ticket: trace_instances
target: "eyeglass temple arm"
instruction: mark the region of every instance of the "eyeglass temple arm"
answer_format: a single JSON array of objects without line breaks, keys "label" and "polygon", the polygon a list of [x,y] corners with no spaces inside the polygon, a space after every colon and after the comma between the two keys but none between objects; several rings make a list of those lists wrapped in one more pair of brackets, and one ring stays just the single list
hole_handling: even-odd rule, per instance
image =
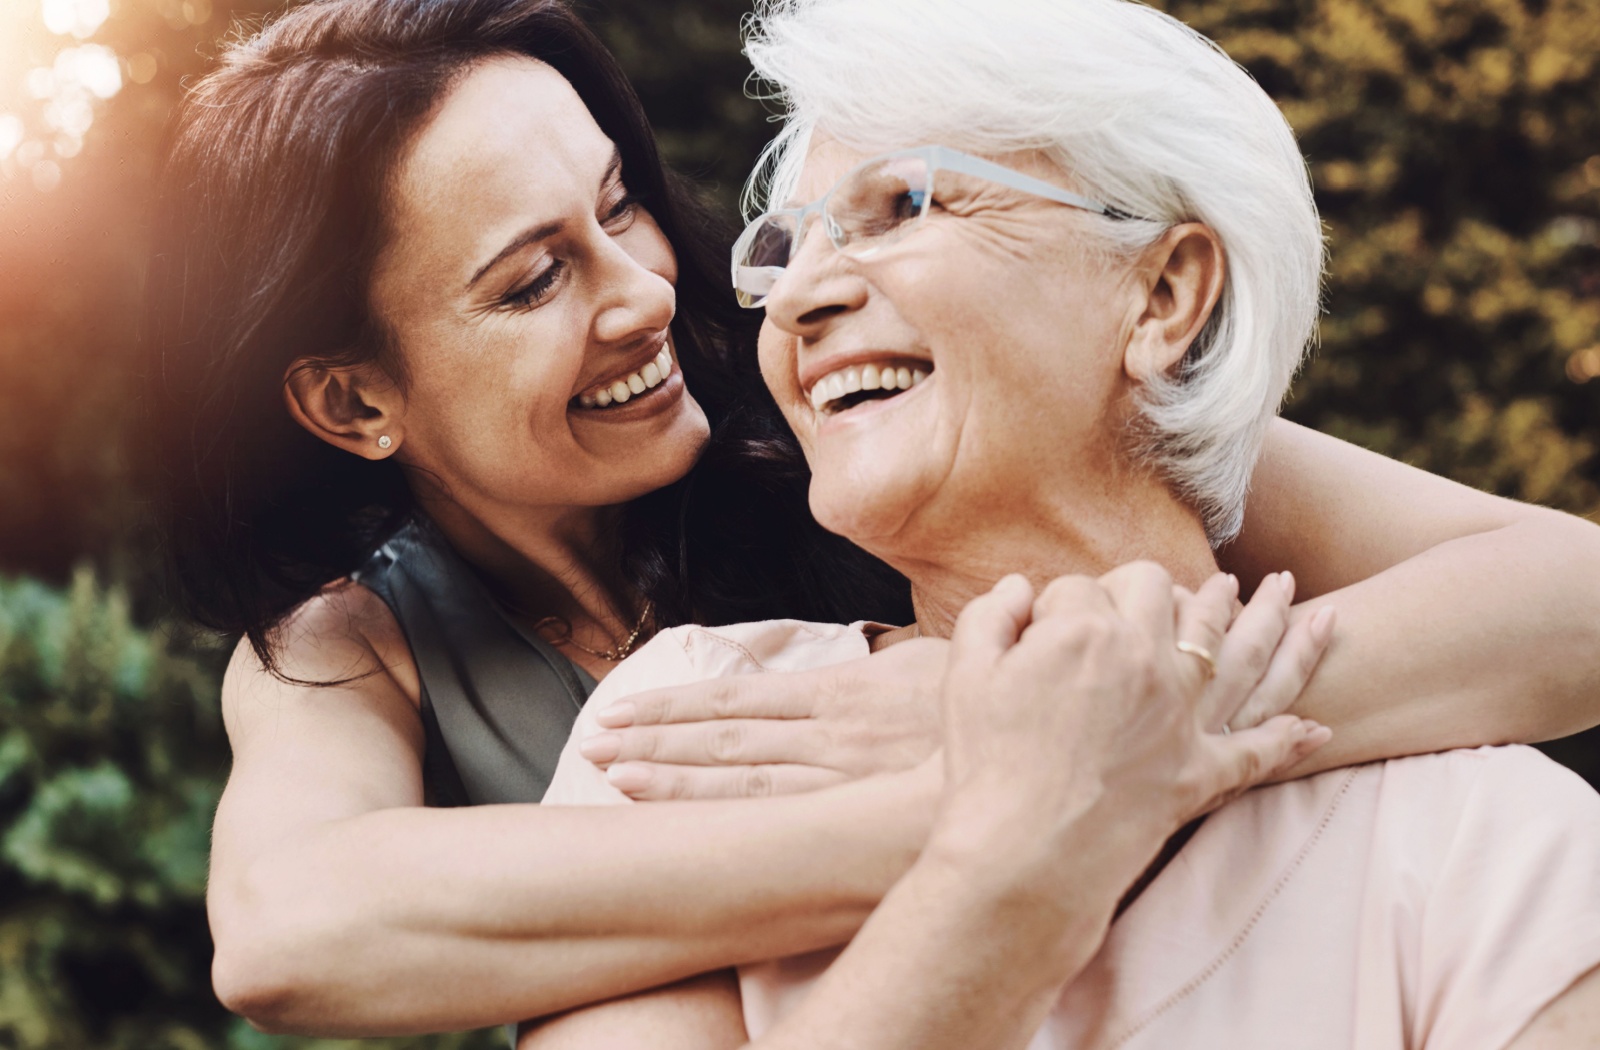
[{"label": "eyeglass temple arm", "polygon": [[931,158],[938,168],[979,177],[1051,200],[1115,219],[1131,219],[1136,217],[1132,214],[1064,189],[1053,184],[978,157],[943,147],[931,147]]}]

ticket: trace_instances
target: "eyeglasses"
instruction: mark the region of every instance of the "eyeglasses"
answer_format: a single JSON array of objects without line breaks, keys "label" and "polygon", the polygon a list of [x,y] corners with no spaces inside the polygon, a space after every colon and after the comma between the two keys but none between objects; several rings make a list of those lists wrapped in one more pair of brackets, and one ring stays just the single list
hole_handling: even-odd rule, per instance
[{"label": "eyeglasses", "polygon": [[854,258],[863,258],[905,236],[924,220],[933,201],[935,173],[944,171],[973,176],[1040,197],[1114,219],[1133,219],[1133,215],[992,162],[947,147],[934,145],[899,151],[867,160],[844,175],[823,197],[803,207],[771,211],[755,219],[736,241],[732,253],[732,281],[740,306],[760,308],[802,244],[810,217],[818,214],[834,248]]}]

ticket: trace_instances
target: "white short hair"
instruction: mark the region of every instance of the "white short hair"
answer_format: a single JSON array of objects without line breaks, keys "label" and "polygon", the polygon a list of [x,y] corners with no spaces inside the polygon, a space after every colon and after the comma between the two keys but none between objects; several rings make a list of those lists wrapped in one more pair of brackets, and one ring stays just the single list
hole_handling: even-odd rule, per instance
[{"label": "white short hair", "polygon": [[1277,411],[1316,328],[1323,261],[1323,238],[1304,159],[1284,118],[1259,85],[1212,42],[1166,14],[1128,0],[762,0],[746,25],[747,55],[787,117],[745,190],[747,211],[792,195],[813,129],[819,126],[848,146],[869,153],[937,142],[984,155],[1040,149],[1061,165],[1081,191],[1149,221],[1088,220],[1116,248],[1138,250],[1180,221],[1201,221],[1218,233],[1227,254],[1227,281],[1216,311],[1179,368],[1142,391],[1143,454],[1202,516],[1215,545],[1239,531],[1248,484],[1267,426]]}]

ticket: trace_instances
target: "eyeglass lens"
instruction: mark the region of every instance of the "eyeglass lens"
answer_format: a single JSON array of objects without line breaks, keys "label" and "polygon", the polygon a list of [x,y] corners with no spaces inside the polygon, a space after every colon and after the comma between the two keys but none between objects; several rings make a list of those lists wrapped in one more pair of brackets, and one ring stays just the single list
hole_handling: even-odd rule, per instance
[{"label": "eyeglass lens", "polygon": [[[899,237],[927,212],[931,173],[927,161],[920,156],[892,156],[865,165],[847,174],[830,192],[823,209],[823,223],[831,240],[837,249],[859,257]],[[735,260],[739,275],[736,285],[741,302],[748,306],[759,305],[793,257],[800,234],[796,217],[791,213],[764,216],[741,240],[739,255]]]}]

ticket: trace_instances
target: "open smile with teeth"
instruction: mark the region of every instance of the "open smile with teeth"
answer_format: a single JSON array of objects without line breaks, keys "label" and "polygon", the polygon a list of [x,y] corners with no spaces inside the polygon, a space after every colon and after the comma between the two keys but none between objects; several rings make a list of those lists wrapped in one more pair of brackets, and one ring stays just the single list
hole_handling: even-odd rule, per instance
[{"label": "open smile with teeth", "polygon": [[624,404],[634,397],[660,385],[673,373],[673,361],[669,347],[663,346],[655,358],[639,370],[581,393],[576,400],[581,407],[588,409],[603,409],[615,404]]},{"label": "open smile with teeth", "polygon": [[891,398],[923,382],[932,373],[932,365],[926,362],[875,362],[844,367],[821,377],[810,390],[809,397],[814,409],[826,415],[838,414],[867,401]]}]

